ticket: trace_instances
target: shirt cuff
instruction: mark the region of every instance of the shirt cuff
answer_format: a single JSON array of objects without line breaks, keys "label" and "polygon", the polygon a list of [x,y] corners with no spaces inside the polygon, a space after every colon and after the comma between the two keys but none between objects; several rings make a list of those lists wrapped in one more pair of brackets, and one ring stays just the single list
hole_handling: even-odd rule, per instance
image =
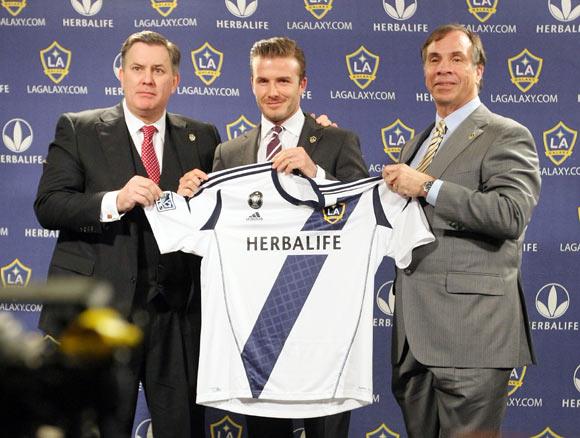
[{"label": "shirt cuff", "polygon": [[326,179],[326,174],[325,170],[321,167],[317,165],[316,164],[317,170],[317,171],[315,175],[315,178],[320,179]]},{"label": "shirt cuff", "polygon": [[108,192],[103,196],[101,204],[101,209],[99,221],[104,223],[107,222],[112,222],[120,220],[124,214],[119,214],[116,205],[117,198],[119,191],[111,191],[113,192]]},{"label": "shirt cuff", "polygon": [[431,205],[435,207],[437,199],[439,191],[444,181],[436,179],[433,183],[426,197],[426,201]]}]

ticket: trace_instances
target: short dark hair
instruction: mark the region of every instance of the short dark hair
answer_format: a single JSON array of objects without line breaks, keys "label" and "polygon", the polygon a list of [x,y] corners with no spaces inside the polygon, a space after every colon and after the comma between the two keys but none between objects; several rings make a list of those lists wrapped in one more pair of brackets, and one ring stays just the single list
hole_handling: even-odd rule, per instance
[{"label": "short dark hair", "polygon": [[177,46],[162,35],[156,32],[150,31],[141,31],[131,35],[126,39],[121,48],[121,60],[123,68],[125,63],[126,54],[134,44],[141,42],[150,45],[159,45],[165,47],[168,51],[173,71],[175,73],[179,72],[179,67],[181,56],[179,48]]},{"label": "short dark hair", "polygon": [[[472,57],[472,63],[476,66],[485,66],[487,59],[482,42],[479,36],[464,26],[464,25],[454,23],[452,24],[446,24],[438,27],[428,36],[421,49],[421,56],[423,65],[425,65],[427,54],[427,48],[432,42],[440,40],[453,31],[459,31],[466,35],[469,39],[472,45],[471,53]],[[483,78],[480,79],[478,86],[479,92],[483,87]]]},{"label": "short dark hair", "polygon": [[250,51],[250,68],[252,72],[252,62],[255,57],[275,58],[276,57],[293,57],[298,61],[299,67],[299,76],[300,80],[304,79],[306,75],[306,63],[303,50],[299,47],[295,41],[286,37],[272,37],[274,38],[265,39],[255,42]]}]

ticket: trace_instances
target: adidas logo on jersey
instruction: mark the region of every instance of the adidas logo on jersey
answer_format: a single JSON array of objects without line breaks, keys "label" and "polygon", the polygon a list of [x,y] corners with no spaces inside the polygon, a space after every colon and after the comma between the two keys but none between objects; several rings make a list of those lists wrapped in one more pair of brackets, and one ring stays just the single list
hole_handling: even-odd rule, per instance
[{"label": "adidas logo on jersey", "polygon": [[248,221],[259,221],[263,220],[263,219],[259,213],[260,212],[255,212],[246,219]]}]

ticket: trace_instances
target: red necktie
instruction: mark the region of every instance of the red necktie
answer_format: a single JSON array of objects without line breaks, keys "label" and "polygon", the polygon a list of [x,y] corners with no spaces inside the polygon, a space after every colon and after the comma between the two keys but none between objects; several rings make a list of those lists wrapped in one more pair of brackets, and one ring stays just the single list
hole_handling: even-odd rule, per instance
[{"label": "red necktie", "polygon": [[268,161],[282,149],[282,146],[279,137],[280,132],[284,129],[279,125],[275,125],[272,129],[273,133],[272,138],[268,144],[266,148],[266,161]]},{"label": "red necktie", "polygon": [[148,175],[151,180],[157,184],[159,183],[160,177],[160,166],[154,149],[152,140],[153,136],[158,129],[154,126],[150,126],[145,125],[141,129],[144,135],[141,152],[141,158]]}]

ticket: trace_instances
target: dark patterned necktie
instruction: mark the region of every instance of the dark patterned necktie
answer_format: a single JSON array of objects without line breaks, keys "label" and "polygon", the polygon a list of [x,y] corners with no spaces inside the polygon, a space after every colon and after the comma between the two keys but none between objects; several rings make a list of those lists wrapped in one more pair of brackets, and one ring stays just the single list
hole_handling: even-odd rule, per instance
[{"label": "dark patterned necktie", "polygon": [[277,153],[281,151],[282,147],[279,136],[283,129],[280,125],[275,125],[272,129],[273,134],[271,139],[266,148],[266,161],[271,160]]},{"label": "dark patterned necktie", "polygon": [[426,152],[424,156],[419,164],[416,169],[420,172],[425,172],[431,163],[443,139],[447,129],[443,118],[437,125],[435,132],[433,136]]},{"label": "dark patterned necktie", "polygon": [[152,140],[154,135],[157,130],[156,126],[150,126],[144,125],[141,129],[144,135],[141,152],[141,158],[148,175],[151,180],[158,184],[160,179],[160,166],[154,148]]}]

